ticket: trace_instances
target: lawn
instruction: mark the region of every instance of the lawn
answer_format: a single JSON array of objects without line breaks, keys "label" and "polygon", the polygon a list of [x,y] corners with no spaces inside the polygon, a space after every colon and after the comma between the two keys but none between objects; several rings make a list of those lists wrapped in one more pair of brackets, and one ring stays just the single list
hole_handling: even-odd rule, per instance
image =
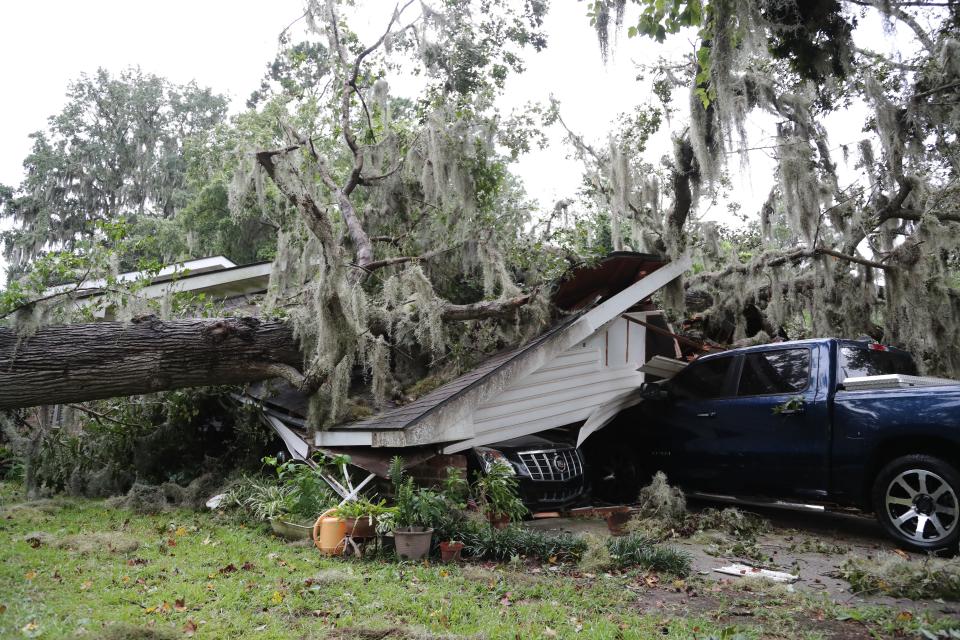
[{"label": "lawn", "polygon": [[103,501],[61,499],[23,503],[17,485],[0,484],[3,512],[0,529],[0,637],[196,638],[424,638],[447,637],[525,638],[577,637],[588,638],[879,637],[916,634],[921,627],[934,632],[951,623],[928,613],[908,614],[880,607],[852,609],[806,594],[789,593],[778,587],[747,589],[701,576],[681,580],[642,572],[597,575],[580,572],[576,566],[517,562],[501,565],[474,563],[449,566],[432,563],[402,563],[387,559],[347,560],[325,558],[310,547],[292,546],[270,535],[264,527],[224,514],[172,511],[151,517],[107,507]]}]

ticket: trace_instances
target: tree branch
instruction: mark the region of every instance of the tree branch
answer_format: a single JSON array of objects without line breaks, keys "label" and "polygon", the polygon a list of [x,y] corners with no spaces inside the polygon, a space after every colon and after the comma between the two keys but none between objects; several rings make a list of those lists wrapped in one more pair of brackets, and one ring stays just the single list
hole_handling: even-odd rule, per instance
[{"label": "tree branch", "polygon": [[524,294],[503,300],[485,301],[469,304],[458,305],[446,302],[441,311],[441,318],[446,321],[460,321],[499,317],[508,315],[517,309],[531,302],[536,296],[536,292],[529,294]]}]

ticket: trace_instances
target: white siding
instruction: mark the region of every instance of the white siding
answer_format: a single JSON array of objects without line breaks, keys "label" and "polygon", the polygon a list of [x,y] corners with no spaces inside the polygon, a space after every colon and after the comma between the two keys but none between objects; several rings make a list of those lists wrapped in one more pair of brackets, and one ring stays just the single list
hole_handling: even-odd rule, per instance
[{"label": "white siding", "polygon": [[473,415],[474,437],[468,441],[451,445],[444,452],[453,452],[587,420],[597,409],[625,392],[640,387],[644,375],[636,370],[643,364],[645,328],[619,317],[587,338],[549,361],[532,373],[518,380],[493,399],[479,404]]}]

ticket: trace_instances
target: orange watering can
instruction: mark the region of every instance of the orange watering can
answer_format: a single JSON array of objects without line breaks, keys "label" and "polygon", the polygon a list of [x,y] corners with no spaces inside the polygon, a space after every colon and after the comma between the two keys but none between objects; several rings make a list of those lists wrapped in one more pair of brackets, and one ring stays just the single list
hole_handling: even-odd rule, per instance
[{"label": "orange watering can", "polygon": [[336,512],[336,508],[331,508],[319,516],[313,527],[313,538],[315,545],[324,555],[338,555],[342,553],[345,545],[344,541],[347,531],[347,525],[346,521],[331,514]]}]

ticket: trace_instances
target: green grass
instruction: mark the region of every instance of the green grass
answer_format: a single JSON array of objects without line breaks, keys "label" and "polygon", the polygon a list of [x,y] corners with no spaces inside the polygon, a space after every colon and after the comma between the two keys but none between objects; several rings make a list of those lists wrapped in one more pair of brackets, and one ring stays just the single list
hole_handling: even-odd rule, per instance
[{"label": "green grass", "polygon": [[742,624],[725,616],[726,597],[687,599],[666,575],[654,588],[646,571],[631,571],[609,577],[583,576],[573,564],[527,563],[474,563],[455,566],[376,559],[361,561],[324,558],[311,548],[292,546],[269,535],[264,528],[223,515],[177,511],[147,517],[109,508],[102,501],[56,500],[20,504],[15,486],[0,483],[0,543],[0,638],[180,638],[194,631],[197,638],[367,638],[359,630],[396,629],[389,639],[476,636],[491,638],[659,638],[767,637],[769,630],[786,637],[822,637],[801,623],[805,604],[791,599],[789,614],[777,616],[777,608],[768,606]]}]

